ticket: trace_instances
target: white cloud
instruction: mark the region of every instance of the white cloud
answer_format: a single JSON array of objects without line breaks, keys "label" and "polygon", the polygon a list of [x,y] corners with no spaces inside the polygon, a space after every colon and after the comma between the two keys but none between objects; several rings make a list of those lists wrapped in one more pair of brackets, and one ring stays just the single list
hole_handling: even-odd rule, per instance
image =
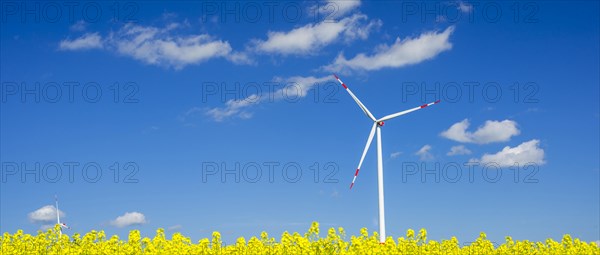
[{"label": "white cloud", "polygon": [[451,140],[468,143],[486,144],[488,143],[509,141],[512,136],[520,135],[520,131],[517,126],[516,122],[511,120],[495,121],[490,120],[486,121],[484,125],[479,127],[475,132],[470,132],[466,130],[470,125],[469,119],[465,119],[462,121],[454,124],[447,130],[442,132],[440,135]]},{"label": "white cloud", "polygon": [[179,116],[178,117],[179,120],[183,122],[185,122],[189,120],[189,118],[194,116],[198,114],[198,113],[202,113],[206,110],[200,107],[192,107],[184,113]]},{"label": "white cloud", "polygon": [[320,18],[327,19],[336,18],[341,17],[348,13],[357,8],[361,5],[361,0],[329,0],[324,3],[320,3],[315,7],[318,7],[319,14],[321,15]]},{"label": "white cloud", "polygon": [[235,52],[227,41],[219,40],[207,34],[198,34],[182,35],[175,32],[178,29],[182,27],[179,23],[171,23],[161,28],[157,27],[136,25],[131,23],[125,25],[115,32],[111,32],[104,40],[98,33],[88,33],[76,39],[72,40],[66,39],[60,42],[60,50],[78,50],[98,48],[102,48],[115,51],[125,56],[131,57],[142,62],[147,64],[172,67],[176,69],[180,69],[188,65],[201,63],[214,58],[223,58],[235,64],[251,64],[253,63],[249,56],[242,52]]},{"label": "white cloud", "polygon": [[80,37],[72,40],[70,39],[65,39],[60,42],[59,47],[60,50],[81,50],[98,49],[103,48],[103,41],[101,36],[97,33],[86,33]]},{"label": "white cloud", "polygon": [[458,1],[458,5],[457,9],[464,13],[468,13],[472,12],[473,8],[474,7],[470,4],[466,2],[462,1]]},{"label": "white cloud", "polygon": [[142,133],[145,134],[149,134],[157,131],[161,129],[157,126],[151,126],[149,127],[148,127],[142,130]]},{"label": "white cloud", "polygon": [[430,151],[431,151],[432,148],[429,144],[425,145],[414,154],[420,157],[420,160],[425,161],[433,159],[433,156]]},{"label": "white cloud", "polygon": [[225,57],[226,59],[235,64],[241,65],[244,64],[252,65],[256,64],[254,60],[245,52],[240,52],[232,51]]},{"label": "white cloud", "polygon": [[445,16],[441,15],[437,15],[435,21],[437,23],[441,23],[446,22],[447,18]]},{"label": "white cloud", "polygon": [[[43,223],[54,222],[57,220],[56,209],[56,207],[52,205],[46,205],[28,214],[29,221],[36,222],[40,223],[39,222]],[[60,210],[59,211],[59,215],[60,217],[64,217],[66,216],[64,212]]]},{"label": "white cloud", "polygon": [[47,231],[46,230],[54,228],[55,225],[53,224],[44,224],[42,225],[41,225],[39,229],[43,231]]},{"label": "white cloud", "polygon": [[432,58],[443,52],[452,48],[452,44],[448,40],[454,29],[452,25],[442,32],[433,31],[424,33],[416,38],[406,38],[402,40],[398,37],[392,46],[384,45],[379,45],[371,56],[361,52],[351,59],[346,59],[341,52],[332,64],[324,67],[325,70],[337,72],[343,69],[364,70],[378,70],[384,68],[396,68],[418,63]]},{"label": "white cloud", "polygon": [[467,155],[473,153],[463,145],[456,145],[458,146],[453,146],[447,154],[448,156],[459,155]]},{"label": "white cloud", "polygon": [[339,191],[334,189],[330,194],[330,197],[335,198],[336,198],[340,197],[340,195]]},{"label": "white cloud", "polygon": [[71,31],[80,32],[85,30],[87,26],[87,23],[83,20],[79,20],[79,21],[70,26],[69,28]]},{"label": "white cloud", "polygon": [[146,220],[144,214],[137,212],[128,212],[123,215],[118,217],[110,222],[110,225],[115,226],[120,228],[129,226],[134,225],[138,225],[145,224]]},{"label": "white cloud", "polygon": [[[219,107],[208,109],[205,113],[214,120],[218,122],[233,116],[237,116],[243,119],[247,119],[252,117],[252,113],[246,111],[246,108],[252,105],[257,104],[260,99],[258,95],[254,94],[246,98],[242,99],[235,100],[231,99],[232,100],[227,101],[224,107]],[[196,112],[198,108],[196,107],[189,110],[187,116],[190,113]]]},{"label": "white cloud", "polygon": [[171,226],[167,228],[167,230],[172,231],[180,230],[184,227],[182,225],[178,224],[177,225]]},{"label": "white cloud", "polygon": [[190,64],[194,64],[203,62],[213,58],[222,57],[226,58],[233,52],[230,44],[226,41],[217,40],[208,34],[186,35],[188,36],[172,35],[171,31],[178,28],[178,23],[172,23],[164,28],[146,27],[131,24],[127,24],[116,33],[111,34],[110,39],[117,52],[148,64],[171,66],[178,69]]},{"label": "white cloud", "polygon": [[315,86],[324,84],[332,80],[331,76],[327,75],[327,76],[318,77],[310,76],[294,76],[286,78],[276,77],[275,76],[274,81],[287,85],[282,88],[275,91],[274,97],[279,100],[291,98],[301,97],[305,97],[309,90]]},{"label": "white cloud", "polygon": [[390,158],[394,159],[398,157],[403,153],[399,151],[396,152],[394,152],[390,154]]},{"label": "white cloud", "polygon": [[515,147],[511,147],[507,146],[500,151],[494,154],[485,154],[478,160],[472,160],[481,164],[497,164],[501,167],[514,166],[512,165],[518,164],[521,166],[530,163],[541,165],[545,163],[544,158],[544,150],[539,147],[539,140],[534,139],[523,143]]},{"label": "white cloud", "polygon": [[315,54],[319,49],[336,41],[341,37],[346,41],[351,41],[357,39],[366,39],[371,31],[381,25],[381,21],[371,21],[366,24],[363,22],[367,20],[367,16],[362,14],[355,14],[337,21],[325,21],[315,24],[310,24],[284,32],[278,32],[268,31],[268,40],[253,40],[253,47],[257,52],[268,53],[275,53],[285,55],[310,55]]},{"label": "white cloud", "polygon": [[[283,85],[272,94],[266,95],[262,95],[253,94],[243,99],[232,100],[232,99],[226,102],[224,107],[217,107],[208,109],[204,111],[205,115],[218,122],[234,117],[238,117],[242,119],[249,119],[254,115],[247,109],[264,101],[273,99],[274,101],[289,100],[295,100],[306,96],[307,92],[313,87],[319,84],[323,84],[331,80],[330,76],[319,77],[309,76],[292,76],[294,77],[285,78],[275,77],[273,81]],[[184,114],[184,120],[187,117],[203,111],[201,108],[193,107]]]}]

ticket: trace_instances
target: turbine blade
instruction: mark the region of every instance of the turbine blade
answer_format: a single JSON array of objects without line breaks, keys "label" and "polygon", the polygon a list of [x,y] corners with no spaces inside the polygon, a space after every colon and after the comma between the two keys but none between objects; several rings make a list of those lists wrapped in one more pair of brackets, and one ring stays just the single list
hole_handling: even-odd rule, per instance
[{"label": "turbine blade", "polygon": [[334,76],[338,81],[350,95],[367,116],[368,117],[372,120],[374,121],[376,120],[375,118],[366,107],[354,94],[341,80],[338,76],[334,74]]},{"label": "turbine blade", "polygon": [[362,155],[354,176],[352,182],[350,186],[350,189],[352,189],[357,177],[362,164],[369,148],[372,142],[375,132],[377,124],[378,123],[374,123],[370,133],[366,144]]},{"label": "turbine blade", "polygon": [[71,229],[69,226],[64,223],[61,223],[60,226],[62,228]]},{"label": "turbine blade", "polygon": [[403,111],[385,116],[380,119],[376,120],[378,122],[384,121],[395,118],[396,117],[407,114],[414,111],[419,110],[432,105],[436,104],[440,102],[440,100],[437,100],[437,101],[426,104],[413,108]]}]

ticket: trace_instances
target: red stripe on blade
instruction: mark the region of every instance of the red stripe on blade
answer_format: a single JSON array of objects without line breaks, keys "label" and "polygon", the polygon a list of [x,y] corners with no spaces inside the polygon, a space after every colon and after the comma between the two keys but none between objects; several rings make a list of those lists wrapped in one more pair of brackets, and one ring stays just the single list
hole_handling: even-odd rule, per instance
[{"label": "red stripe on blade", "polygon": [[434,102],[436,104],[441,102],[441,100],[438,100]]},{"label": "red stripe on blade", "polygon": [[421,105],[420,108],[424,108],[428,106],[428,104],[423,104],[425,105]]},{"label": "red stripe on blade", "polygon": [[335,74],[333,74],[336,79],[339,79],[339,77]]},{"label": "red stripe on blade", "polygon": [[351,183],[350,188],[351,190],[352,188],[354,183]]},{"label": "red stripe on blade", "polygon": [[355,176],[357,176],[359,171],[359,169],[356,169],[355,174]]},{"label": "red stripe on blade", "polygon": [[346,90],[347,88],[347,87],[343,82],[342,85]]}]

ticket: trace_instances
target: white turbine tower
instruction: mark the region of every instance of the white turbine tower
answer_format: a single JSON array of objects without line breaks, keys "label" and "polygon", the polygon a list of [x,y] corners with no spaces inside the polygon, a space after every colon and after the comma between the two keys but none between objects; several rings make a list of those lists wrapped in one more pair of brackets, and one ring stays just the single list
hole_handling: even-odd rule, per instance
[{"label": "white turbine tower", "polygon": [[362,103],[344,83],[340,80],[338,76],[334,74],[335,77],[344,88],[350,95],[367,116],[369,118],[374,122],[371,130],[368,139],[352,181],[350,189],[353,187],[364,159],[372,141],[376,130],[377,132],[377,147],[378,183],[379,205],[379,214],[380,242],[384,243],[386,238],[385,227],[384,197],[383,176],[382,146],[381,133],[381,128],[384,124],[384,121],[386,121],[405,114],[439,103],[440,100],[403,111],[385,116],[377,120]]},{"label": "white turbine tower", "polygon": [[60,227],[59,232],[60,236],[62,236],[62,229],[64,228],[71,229],[65,223],[61,223],[60,221],[60,217],[59,213],[60,213],[58,205],[58,200],[56,195],[55,197],[55,205],[56,209],[57,223]]}]

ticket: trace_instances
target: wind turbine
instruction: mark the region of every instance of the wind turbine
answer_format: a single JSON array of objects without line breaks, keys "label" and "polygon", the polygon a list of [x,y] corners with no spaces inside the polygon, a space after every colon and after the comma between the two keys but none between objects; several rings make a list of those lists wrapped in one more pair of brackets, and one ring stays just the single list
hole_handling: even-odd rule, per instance
[{"label": "wind turbine", "polygon": [[55,197],[55,205],[56,209],[57,223],[60,227],[59,232],[60,236],[62,236],[62,229],[64,228],[71,229],[65,223],[61,223],[60,220],[59,211],[60,213],[58,206],[58,200],[56,194]]},{"label": "wind turbine", "polygon": [[440,102],[439,100],[410,109],[385,116],[377,120],[370,112],[354,94],[341,80],[338,76],[334,74],[335,77],[338,81],[354,100],[365,114],[374,122],[368,138],[367,142],[356,170],[351,184],[349,185],[351,190],[355,182],[364,159],[372,141],[376,130],[377,132],[377,153],[378,179],[379,213],[380,243],[384,243],[386,238],[385,229],[384,195],[383,178],[382,144],[381,135],[381,127],[383,127],[385,121],[416,111]]}]

